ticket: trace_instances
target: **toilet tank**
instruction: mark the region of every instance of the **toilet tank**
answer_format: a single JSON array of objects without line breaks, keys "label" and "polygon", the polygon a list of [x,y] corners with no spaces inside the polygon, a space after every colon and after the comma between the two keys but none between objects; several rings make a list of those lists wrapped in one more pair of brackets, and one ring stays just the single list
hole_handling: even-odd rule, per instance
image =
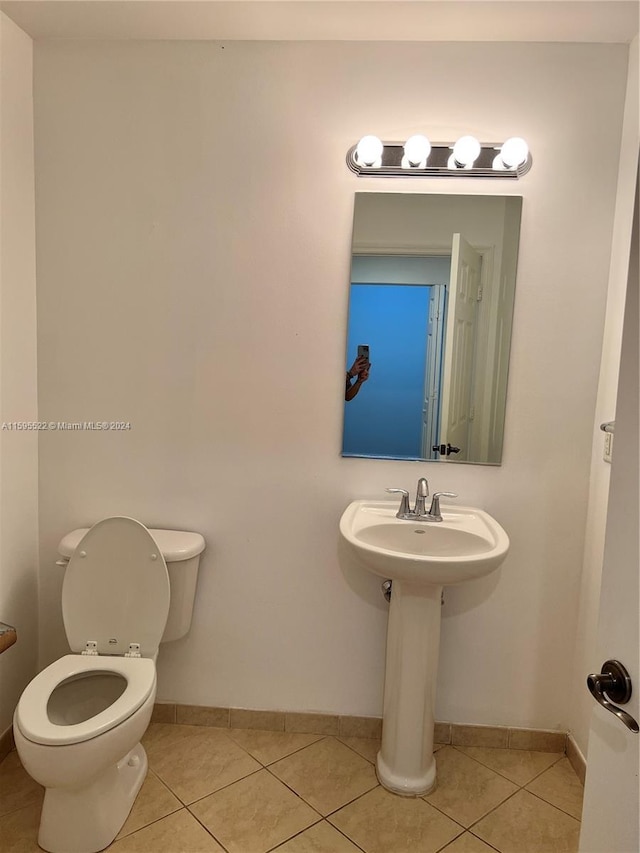
[{"label": "toilet tank", "polygon": [[[170,642],[184,637],[188,632],[191,624],[200,557],[205,548],[205,541],[200,533],[164,529],[148,528],[149,532],[154,538],[166,562],[169,576],[170,590],[170,605],[167,621],[161,642]],[[58,561],[58,565],[66,565],[89,528],[78,528],[64,536],[57,549],[63,560]]]}]

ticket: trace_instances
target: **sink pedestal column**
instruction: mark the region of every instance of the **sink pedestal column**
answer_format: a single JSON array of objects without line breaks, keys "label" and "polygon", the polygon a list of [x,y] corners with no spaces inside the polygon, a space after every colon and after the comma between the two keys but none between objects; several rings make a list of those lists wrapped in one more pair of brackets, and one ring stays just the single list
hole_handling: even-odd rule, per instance
[{"label": "sink pedestal column", "polygon": [[393,580],[387,635],[386,667],[384,695],[382,742],[376,765],[378,777],[382,785],[392,792],[409,796],[419,796],[429,792],[435,786],[436,772],[433,750],[435,694],[440,631],[442,586],[419,585],[406,581]]}]

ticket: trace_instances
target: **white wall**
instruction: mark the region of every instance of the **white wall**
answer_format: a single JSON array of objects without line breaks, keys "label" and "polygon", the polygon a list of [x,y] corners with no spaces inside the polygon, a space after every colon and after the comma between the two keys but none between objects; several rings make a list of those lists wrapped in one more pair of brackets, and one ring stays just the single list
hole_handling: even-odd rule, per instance
[{"label": "white wall", "polygon": [[[437,717],[461,722],[566,727],[569,697],[564,685],[574,646],[592,441],[628,52],[620,45],[309,43],[43,43],[36,43],[35,70],[40,416],[45,420],[126,420],[133,426],[127,433],[45,433],[41,434],[41,665],[65,650],[59,603],[62,571],[54,566],[57,542],[66,531],[112,513],[132,514],[148,524],[199,530],[207,540],[191,634],[160,652],[159,698],[190,703],[367,714],[380,714],[387,610],[376,580],[337,560],[337,519],[352,497],[380,496],[385,486],[412,486],[420,475],[495,514],[511,536],[512,551],[499,574],[447,594],[443,620]],[[354,192],[390,187],[395,192],[505,193],[502,182],[407,180],[392,185],[350,173],[344,153],[365,131],[400,140],[419,130],[444,141],[470,131],[489,141],[520,133],[530,141],[535,165],[517,187],[524,200],[503,464],[500,468],[340,458],[342,393]]]},{"label": "white wall", "polygon": [[640,138],[638,82],[638,40],[637,36],[630,48],[622,139],[621,144],[611,257],[608,278],[609,283],[606,310],[606,318],[592,440],[592,457],[584,558],[580,593],[579,616],[574,656],[569,724],[574,738],[583,755],[587,756],[589,726],[594,703],[586,688],[586,675],[593,671],[599,672],[602,662],[596,658],[597,629],[611,465],[603,461],[604,437],[599,425],[613,419],[615,415],[621,352],[623,322],[627,285],[635,186]]},{"label": "white wall", "polygon": [[[0,12],[0,422],[37,421],[34,178],[32,71],[32,41],[11,21]],[[37,606],[38,515],[37,433],[0,429],[0,620],[16,626],[18,642],[0,656],[0,734],[10,726],[14,708],[22,690],[37,671]]]}]

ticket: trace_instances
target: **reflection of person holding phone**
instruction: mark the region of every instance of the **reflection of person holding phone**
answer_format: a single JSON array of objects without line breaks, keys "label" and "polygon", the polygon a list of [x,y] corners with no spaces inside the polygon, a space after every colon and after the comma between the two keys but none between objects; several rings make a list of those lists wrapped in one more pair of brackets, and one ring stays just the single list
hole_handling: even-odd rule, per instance
[{"label": "reflection of person holding phone", "polygon": [[[371,365],[368,359],[365,355],[358,355],[351,368],[346,373],[345,401],[350,401],[357,395],[362,385],[369,377],[369,373]],[[356,382],[352,383],[353,378],[356,378]]]}]

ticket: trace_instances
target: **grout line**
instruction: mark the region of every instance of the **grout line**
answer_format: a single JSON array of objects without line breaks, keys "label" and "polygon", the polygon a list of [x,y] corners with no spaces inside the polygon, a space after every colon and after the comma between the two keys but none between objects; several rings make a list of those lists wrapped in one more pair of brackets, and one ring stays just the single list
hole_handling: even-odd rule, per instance
[{"label": "grout line", "polygon": [[364,848],[353,839],[351,838],[338,827],[331,823],[327,822],[329,826],[330,826],[345,838],[359,850],[363,853],[367,853]]},{"label": "grout line", "polygon": [[275,779],[286,787],[307,805],[319,814],[322,819],[326,819],[331,815],[335,814],[339,810],[352,803],[380,785],[376,778],[376,784],[371,788],[365,791],[331,811],[325,815],[319,812],[317,807],[313,805],[309,802],[286,782],[279,778],[275,773],[271,771],[270,767],[263,768],[272,774]]},{"label": "grout line", "polygon": [[463,829],[463,832],[459,834],[449,841],[442,847],[438,848],[434,853],[446,853],[446,849],[455,842],[463,836],[465,831]]},{"label": "grout line", "polygon": [[196,804],[207,798],[232,786],[233,785],[261,772],[265,768],[261,767],[237,779],[211,791],[196,799],[188,803],[184,802],[173,789],[170,789],[174,795],[183,803],[186,808]]},{"label": "grout line", "polygon": [[526,792],[526,793],[530,794],[546,804],[556,809],[562,813],[576,821],[580,824],[582,819],[576,817],[559,806],[547,800],[542,796],[532,791],[530,791],[525,788],[523,788]]},{"label": "grout line", "polygon": [[500,849],[496,847],[491,843],[472,832],[468,830],[471,835],[479,840],[486,845],[492,850],[494,850],[498,853],[504,853]]},{"label": "grout line", "polygon": [[187,807],[180,801],[180,807],[175,809],[167,814],[161,816],[153,819],[143,825],[132,831],[127,833],[126,835],[120,836],[123,826],[118,833],[109,846],[113,845],[117,841],[121,841],[126,838],[130,838],[149,827],[165,819],[174,815],[183,810],[188,811]]},{"label": "grout line", "polygon": [[[518,785],[517,790],[510,794],[507,798],[497,805],[491,809],[485,814],[472,823],[468,828],[468,831],[472,831],[472,827],[476,826],[483,820],[498,809],[512,798],[517,794],[522,791],[524,791],[529,794],[536,796],[533,792],[527,790],[525,785],[528,785],[535,779],[542,775],[547,770],[551,767],[558,763],[557,761],[554,763],[537,775],[523,785],[519,785],[518,783],[513,782],[513,780],[507,779],[509,781],[513,784]],[[560,811],[564,814],[568,813],[564,812],[556,806],[551,803],[546,803]],[[560,755],[558,761],[567,756]],[[568,815],[569,817],[573,817],[573,819],[580,823],[574,816]],[[540,797],[538,797],[542,802],[548,802]],[[481,838],[482,841],[488,842]],[[489,768],[487,769],[493,770],[493,768]],[[507,778],[506,776],[502,778]]]},{"label": "grout line", "polygon": [[516,791],[512,792],[511,794],[498,804],[492,808],[479,818],[471,823],[469,827],[468,826],[468,831],[472,831],[472,828],[478,825],[482,821],[502,806],[519,793],[523,789],[519,786]]},{"label": "grout line", "polygon": [[278,777],[275,773],[271,771],[269,767],[263,768],[278,782],[284,786],[307,806],[319,815],[320,819],[325,817],[318,811],[318,809],[306,800],[296,791],[287,783]]},{"label": "grout line", "polygon": [[[526,782],[522,784],[516,782],[505,774],[505,773],[485,763],[479,759],[464,752],[462,747],[452,746],[468,758],[472,759],[484,767],[492,771],[513,784],[517,785],[520,788],[524,788],[556,764],[566,756],[564,753],[557,753],[557,758],[550,764],[542,770],[538,772]],[[517,750],[522,753],[527,752],[527,750]],[[503,749],[494,747],[490,749]],[[554,753],[545,753],[549,755]],[[539,752],[533,750],[531,752]]]},{"label": "grout line", "polygon": [[[428,801],[426,798],[430,794],[426,794],[415,798],[423,801],[427,805],[436,810],[445,817],[449,820],[457,824],[463,831],[467,831],[467,827],[462,824],[459,819],[454,818],[448,813],[444,811],[436,805]],[[450,843],[456,839],[452,839]],[[433,792],[435,792],[435,788]]]},{"label": "grout line", "polygon": [[[272,761],[267,764],[263,764],[264,769],[286,759],[304,750],[313,745],[318,743],[322,740],[326,739],[327,736],[317,735],[317,739],[306,745],[295,749],[291,752],[284,755],[279,758]],[[253,758],[261,763],[260,759],[254,756],[249,753]]]},{"label": "grout line", "polygon": [[189,814],[214,840],[218,843],[225,853],[230,853],[229,848],[227,848],[217,836],[189,809],[187,808]]},{"label": "grout line", "polygon": [[[464,752],[465,747],[452,745],[450,746],[455,749],[463,755],[485,768],[490,770],[513,784],[518,785],[520,788],[519,784],[510,779],[502,773],[494,768],[486,764],[479,759]],[[497,749],[503,749],[498,747]]]},{"label": "grout line", "polygon": [[324,816],[326,820],[327,819],[348,806],[354,803],[377,788],[382,787],[376,777],[376,783],[370,788],[354,797],[350,800],[344,803]]},{"label": "grout line", "polygon": [[324,821],[321,817],[318,821],[316,821],[298,832],[286,839],[280,842],[275,846],[268,849],[265,853],[277,853],[277,850],[279,850],[285,845],[289,842],[298,837],[308,830]]},{"label": "grout line", "polygon": [[[244,746],[235,740],[231,734],[227,735],[234,744],[241,749],[254,760],[261,764],[265,769],[269,766],[284,760],[331,736],[310,734],[316,739],[305,745],[297,748],[279,758],[275,759],[267,764],[251,752]],[[269,734],[299,734],[297,733],[275,732],[268,730],[255,730],[239,729],[236,728],[229,731],[246,731],[265,732]]]},{"label": "grout line", "polygon": [[[343,741],[339,735],[336,739],[345,746],[352,750],[358,756],[374,766],[375,768],[375,761],[372,761],[364,756],[353,747],[349,744]],[[366,740],[378,740],[376,739],[372,738]]]},{"label": "grout line", "polygon": [[563,754],[560,754],[557,759],[553,762],[545,769],[538,773],[523,785],[520,787],[524,788],[535,780],[537,779],[549,770],[554,766],[559,763],[559,761],[567,756]]}]

